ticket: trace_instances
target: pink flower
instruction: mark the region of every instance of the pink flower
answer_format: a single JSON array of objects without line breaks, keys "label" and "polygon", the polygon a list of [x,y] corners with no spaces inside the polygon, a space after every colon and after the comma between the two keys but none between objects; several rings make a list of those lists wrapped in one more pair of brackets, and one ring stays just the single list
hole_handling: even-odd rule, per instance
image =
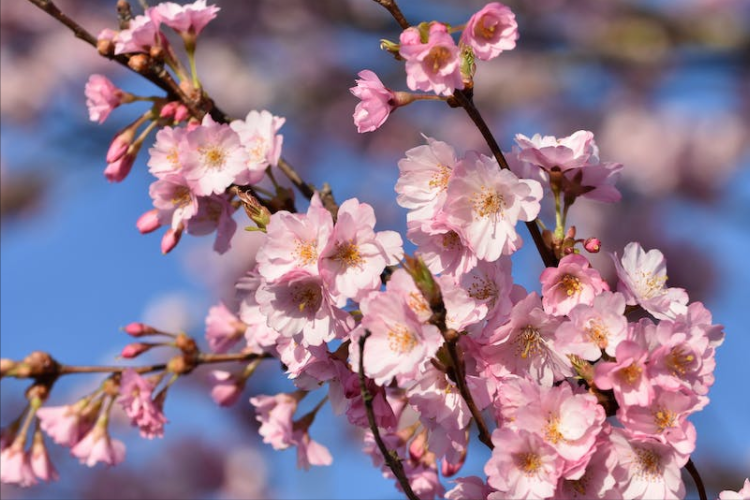
[{"label": "pink flower", "polygon": [[266,228],[267,239],[257,253],[258,271],[270,283],[293,271],[301,271],[314,275],[318,275],[318,267],[319,255],[327,244],[333,230],[333,220],[329,211],[323,207],[319,197],[315,194],[305,215],[280,211],[273,214]]},{"label": "pink flower", "polygon": [[120,387],[120,394],[118,401],[131,421],[132,425],[139,427],[142,437],[150,439],[163,436],[163,425],[168,422],[161,408],[163,401],[152,400],[152,393],[154,389],[154,384],[131,369],[127,369],[122,372]]},{"label": "pink flower", "polygon": [[497,2],[492,2],[473,15],[467,23],[461,37],[461,42],[471,47],[476,57],[481,60],[489,60],[498,56],[501,52],[514,49],[518,38],[518,26],[513,13],[507,6]]},{"label": "pink flower", "polygon": [[319,268],[320,274],[333,295],[361,300],[364,296],[380,287],[380,275],[387,265],[394,265],[399,262],[403,255],[402,241],[400,235],[393,231],[374,232],[375,215],[372,207],[355,199],[350,199],[342,203],[339,209],[337,222],[326,246],[322,251],[319,258]]},{"label": "pink flower", "polygon": [[119,464],[124,460],[125,454],[125,446],[121,441],[111,439],[106,429],[106,420],[100,420],[94,428],[77,444],[71,450],[71,454],[90,467],[93,467],[96,463],[101,462],[111,466]]},{"label": "pink flower", "polygon": [[180,161],[181,151],[187,151],[188,145],[184,140],[187,133],[187,129],[183,127],[165,127],[157,132],[154,146],[149,149],[149,159],[147,163],[149,167],[149,171],[155,176],[160,179],[168,177],[177,174],[181,175],[182,165]]},{"label": "pink flower", "polygon": [[539,214],[542,189],[540,184],[532,180],[520,180],[509,170],[500,170],[495,159],[482,155],[470,154],[454,169],[453,177],[448,185],[447,200],[444,209],[449,223],[458,229],[480,260],[495,261],[502,255],[510,255],[522,246],[522,240],[514,228],[519,221],[531,221]]},{"label": "pink flower", "polygon": [[38,479],[45,481],[54,481],[59,479],[59,474],[51,461],[46,447],[44,443],[44,436],[38,429],[34,434],[30,461],[31,467],[34,474]]},{"label": "pink flower", "polygon": [[138,15],[131,20],[128,29],[123,30],[118,33],[115,39],[115,55],[126,53],[139,52],[148,53],[151,47],[158,44],[159,34],[159,23],[154,21],[149,15]]},{"label": "pink flower", "polygon": [[736,492],[731,490],[726,490],[722,491],[719,495],[719,500],[750,500],[750,479],[745,479],[744,485],[742,489]]},{"label": "pink flower", "polygon": [[593,132],[580,130],[570,136],[558,139],[553,136],[543,136],[536,134],[530,139],[522,134],[517,134],[515,140],[521,149],[517,155],[519,160],[525,161],[537,166],[547,173],[554,168],[565,171],[583,167],[589,163],[594,158],[597,162],[599,151],[595,142]]},{"label": "pink flower", "polygon": [[186,145],[181,151],[180,161],[183,166],[188,183],[196,194],[202,196],[213,194],[221,194],[234,182],[242,183],[248,172],[248,155],[237,134],[228,125],[215,122],[207,113],[203,120],[202,125],[193,130],[188,132],[185,138]]},{"label": "pink flower", "polygon": [[350,315],[339,308],[324,286],[322,279],[318,276],[312,276],[303,271],[293,271],[273,283],[267,283],[256,291],[256,298],[262,313],[266,315],[269,326],[284,336],[291,337],[300,334],[306,345],[320,345],[337,337],[343,337],[355,324]]},{"label": "pink flower", "polygon": [[592,305],[595,297],[603,291],[608,291],[609,287],[596,269],[592,268],[586,258],[578,254],[572,254],[563,257],[557,267],[548,267],[542,272],[540,279],[542,286],[543,305],[546,311],[559,316],[566,315],[576,306],[580,304]]},{"label": "pink flower", "polygon": [[679,315],[684,315],[687,311],[688,296],[685,290],[680,288],[667,288],[666,262],[662,253],[655,249],[645,252],[639,243],[631,242],[626,246],[621,261],[615,253],[613,257],[619,279],[618,290],[626,296],[627,303],[631,305],[639,304],[657,319],[674,319]]},{"label": "pink flower", "polygon": [[210,378],[213,385],[211,392],[212,399],[219,405],[225,407],[230,406],[237,402],[243,391],[247,379],[235,376],[230,372],[218,370],[213,370],[210,374]]},{"label": "pink flower", "polygon": [[492,318],[496,316],[507,316],[513,306],[510,297],[513,282],[511,271],[512,261],[507,257],[501,257],[494,262],[479,261],[475,267],[469,271],[458,276],[457,284],[467,292],[481,318]]},{"label": "pink flower", "polygon": [[273,396],[259,395],[250,399],[250,403],[255,407],[256,418],[261,424],[259,431],[264,443],[271,444],[274,449],[278,450],[285,449],[294,443],[293,434],[293,417],[302,393],[289,394],[285,393],[280,393]]},{"label": "pink flower", "polygon": [[449,96],[457,89],[462,89],[464,85],[460,70],[460,63],[459,50],[444,24],[434,21],[429,27],[429,37],[427,43],[420,43],[418,28],[408,28],[402,33],[399,54],[406,60],[405,67],[407,75],[407,85],[412,90],[433,91],[437,94]]},{"label": "pink flower", "polygon": [[255,184],[263,178],[265,170],[268,166],[276,166],[280,158],[284,136],[277,134],[285,122],[285,118],[278,117],[265,110],[259,111],[254,110],[249,112],[244,120],[234,120],[230,125],[240,138],[240,142],[247,154],[247,170],[244,176],[237,179],[237,184]]},{"label": "pink flower", "polygon": [[264,352],[268,350],[273,350],[279,337],[279,333],[267,326],[267,320],[265,315],[261,311],[258,303],[255,297],[257,290],[262,286],[264,280],[254,272],[250,272],[243,277],[239,279],[236,286],[237,290],[237,294],[240,301],[239,314],[240,320],[248,326],[245,332],[245,337],[247,344],[247,348],[253,352],[260,353]]},{"label": "pink flower", "polygon": [[685,492],[685,487],[681,477],[681,467],[685,465],[690,456],[680,454],[668,446],[656,440],[636,438],[625,431],[617,428],[612,430],[611,439],[618,458],[619,466],[625,469],[619,486],[623,498],[642,499],[683,499]]},{"label": "pink flower", "polygon": [[10,446],[0,451],[0,482],[7,484],[17,484],[22,487],[28,487],[38,483],[33,471],[29,453],[24,451],[21,446]]},{"label": "pink flower", "polygon": [[206,327],[206,338],[212,351],[219,353],[223,353],[229,350],[244,336],[247,326],[220,301],[219,305],[211,307],[205,321]]},{"label": "pink flower", "polygon": [[488,477],[488,484],[494,488],[504,493],[507,498],[520,499],[539,499],[548,498],[552,496],[561,473],[561,460],[552,447],[544,442],[539,435],[523,430],[514,431],[506,428],[493,430],[492,441],[495,446],[490,459],[485,465],[484,470]]},{"label": "pink flower", "polygon": [[499,325],[488,325],[489,332],[482,335],[490,338],[489,342],[481,349],[485,359],[489,364],[492,372],[498,378],[514,375],[529,378],[544,386],[551,386],[553,382],[572,375],[569,361],[555,350],[555,333],[560,323],[559,319],[544,312],[540,299],[536,292],[533,292],[513,306],[508,321]]},{"label": "pink flower", "polygon": [[406,157],[398,161],[400,175],[394,190],[398,193],[397,201],[400,206],[411,210],[408,216],[408,222],[417,220],[426,224],[434,218],[445,203],[448,184],[458,160],[454,148],[448,144],[425,136],[427,144],[406,151]]},{"label": "pink flower", "polygon": [[185,225],[188,233],[199,236],[209,234],[215,230],[217,233],[213,248],[217,253],[222,254],[229,250],[231,246],[231,240],[237,228],[237,224],[232,215],[236,209],[228,200],[230,195],[221,194],[207,197],[202,197],[198,199],[198,210],[195,215],[188,220]]},{"label": "pink flower", "polygon": [[297,446],[297,467],[308,471],[311,465],[322,466],[332,465],[332,458],[328,449],[319,443],[311,439],[307,430],[298,429],[294,431],[292,439],[293,444]]},{"label": "pink flower", "polygon": [[566,354],[573,354],[590,361],[597,361],[605,351],[611,357],[615,357],[615,351],[620,342],[626,339],[628,322],[624,314],[626,304],[622,294],[605,291],[595,297],[592,305],[580,304],[567,313],[570,319],[559,327],[557,334],[558,344],[560,351]]},{"label": "pink flower", "polygon": [[625,340],[618,345],[616,351],[616,362],[603,362],[596,365],[594,383],[601,389],[612,389],[618,403],[622,406],[636,405],[647,406],[652,402],[654,393],[652,384],[648,377],[646,361],[649,353],[632,340]]},{"label": "pink flower", "polygon": [[186,180],[181,175],[173,175],[154,181],[149,188],[149,193],[157,210],[157,218],[160,224],[168,226],[175,230],[181,227],[198,212],[199,203],[198,198],[189,187]]},{"label": "pink flower", "polygon": [[220,8],[213,5],[206,5],[206,0],[197,0],[191,4],[181,5],[171,2],[163,2],[156,5],[150,13],[152,18],[158,19],[158,21],[181,33],[190,33],[196,36],[199,35],[206,25],[215,18]]},{"label": "pink flower", "polygon": [[445,498],[448,500],[473,500],[486,499],[489,494],[494,490],[484,483],[482,479],[476,476],[467,476],[469,477],[457,478],[451,482],[456,483],[456,486],[445,494]]},{"label": "pink flower", "polygon": [[104,175],[109,182],[122,182],[130,172],[134,163],[138,148],[130,148],[127,153],[115,161],[108,164],[104,171]]},{"label": "pink flower", "polygon": [[[401,381],[411,381],[416,379],[422,367],[432,357],[443,342],[441,333],[434,325],[422,323],[399,294],[391,292],[379,292],[372,295],[361,304],[364,315],[360,327],[354,331],[363,334],[366,328],[372,333],[365,345],[363,362],[366,375],[370,377],[379,385],[387,385],[395,376]],[[359,355],[358,336],[353,331],[350,352],[353,366],[359,366]]]},{"label": "pink flower", "polygon": [[129,95],[117,87],[105,76],[98,74],[93,74],[89,78],[85,86],[86,104],[88,108],[90,120],[102,123],[106,120],[112,110],[125,102],[129,102]]},{"label": "pink flower", "polygon": [[432,273],[436,274],[443,273],[456,275],[467,272],[477,265],[477,257],[461,236],[456,228],[445,222],[443,217],[434,221],[428,226],[424,226],[418,221],[412,221],[408,223],[407,237],[418,247],[417,253],[421,256]]},{"label": "pink flower", "polygon": [[573,477],[561,477],[553,498],[561,500],[580,500],[590,498],[612,499],[623,498],[615,488],[616,483],[615,472],[617,465],[617,458],[607,432],[602,432],[599,436],[596,447],[586,464],[584,469]]},{"label": "pink flower", "polygon": [[370,132],[375,130],[381,126],[387,119],[390,113],[396,108],[395,95],[391,90],[385,87],[375,73],[369,70],[363,70],[357,75],[361,78],[356,81],[357,86],[350,88],[350,92],[360,100],[355,109],[353,117],[359,133]]},{"label": "pink flower", "polygon": [[52,438],[55,443],[65,446],[74,446],[93,427],[95,415],[85,411],[87,403],[85,399],[73,405],[50,407],[45,406],[37,410],[36,416],[39,418],[41,428]]}]

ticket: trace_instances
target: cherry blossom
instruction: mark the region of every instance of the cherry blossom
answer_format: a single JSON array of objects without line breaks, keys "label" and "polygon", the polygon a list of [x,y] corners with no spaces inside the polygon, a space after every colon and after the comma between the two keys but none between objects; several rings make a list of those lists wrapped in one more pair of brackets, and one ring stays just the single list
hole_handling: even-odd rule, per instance
[{"label": "cherry blossom", "polygon": [[481,60],[489,60],[496,57],[501,53],[515,48],[518,37],[518,26],[513,13],[508,7],[498,2],[491,2],[473,15],[467,23],[462,34],[461,42],[471,47],[476,57]]},{"label": "cherry blossom", "polygon": [[427,43],[421,43],[419,32],[417,28],[408,28],[401,34],[399,54],[406,60],[407,86],[412,90],[432,91],[438,94],[449,96],[457,89],[462,89],[464,85],[460,71],[459,49],[455,42],[449,34],[445,25],[436,21],[430,24]]}]

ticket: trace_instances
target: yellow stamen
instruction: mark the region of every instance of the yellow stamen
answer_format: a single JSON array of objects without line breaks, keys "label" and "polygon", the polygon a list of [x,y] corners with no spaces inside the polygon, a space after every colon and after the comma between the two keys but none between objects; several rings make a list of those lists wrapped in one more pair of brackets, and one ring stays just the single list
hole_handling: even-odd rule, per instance
[{"label": "yellow stamen", "polygon": [[417,345],[418,341],[416,337],[409,329],[402,325],[396,324],[393,329],[389,330],[387,336],[388,336],[389,348],[394,352],[398,354],[409,354]]}]

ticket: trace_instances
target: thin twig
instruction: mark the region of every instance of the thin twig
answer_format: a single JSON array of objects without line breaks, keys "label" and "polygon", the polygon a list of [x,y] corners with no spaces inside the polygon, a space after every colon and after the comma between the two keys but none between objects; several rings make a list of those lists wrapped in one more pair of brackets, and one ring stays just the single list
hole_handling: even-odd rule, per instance
[{"label": "thin twig", "polygon": [[[453,96],[458,103],[467,113],[482,135],[501,168],[510,170],[509,165],[487,124],[470,98],[461,90],[456,89]],[[544,243],[540,230],[534,221],[524,222],[528,230],[546,267],[556,267],[559,261],[554,254]]]},{"label": "thin twig", "polygon": [[700,475],[692,459],[689,459],[685,466],[685,468],[689,473],[694,481],[699,494],[700,500],[707,500],[707,495],[704,484]]},{"label": "thin twig", "polygon": [[[134,366],[82,366],[60,365],[57,375],[96,373],[116,373],[131,369],[138,373],[145,373],[167,369],[167,364],[154,364],[156,365]],[[201,353],[194,362],[199,365],[227,362],[249,361],[259,359],[270,358],[269,354],[260,354],[254,353],[242,352],[240,353],[221,354],[207,353]]]},{"label": "thin twig", "polygon": [[315,190],[308,184],[304,182],[294,168],[284,158],[280,158],[278,162],[278,167],[282,172],[309,201],[315,193]]},{"label": "thin twig", "polygon": [[364,371],[364,348],[366,339],[371,335],[368,330],[359,340],[360,357],[359,360],[359,377],[361,394],[365,405],[369,426],[379,449],[386,463],[391,470],[401,486],[406,496],[411,500],[419,500],[419,498],[413,491],[405,474],[402,463],[395,452],[388,450],[380,435],[378,427],[375,418],[372,400],[373,398],[367,389]]},{"label": "thin twig", "polygon": [[400,9],[395,0],[374,0],[374,1],[388,10],[388,11],[400,26],[404,30],[410,27],[410,25],[404,16]]}]

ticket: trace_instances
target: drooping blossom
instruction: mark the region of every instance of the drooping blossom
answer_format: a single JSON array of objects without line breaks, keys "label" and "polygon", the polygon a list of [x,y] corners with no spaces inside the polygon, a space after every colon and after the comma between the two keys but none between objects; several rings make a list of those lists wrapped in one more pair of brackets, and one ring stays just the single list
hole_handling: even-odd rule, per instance
[{"label": "drooping blossom", "polygon": [[98,74],[94,74],[89,77],[85,87],[86,103],[88,110],[90,120],[102,123],[106,120],[112,110],[122,104],[130,101],[132,96],[115,86],[106,76]]},{"label": "drooping blossom", "polygon": [[447,190],[447,200],[444,210],[447,216],[447,221],[457,228],[480,260],[495,261],[502,255],[510,255],[522,246],[522,240],[514,228],[519,221],[531,221],[539,214],[542,189],[538,181],[519,179],[509,170],[501,170],[495,159],[482,155],[470,153],[455,168]]},{"label": "drooping blossom", "polygon": [[662,253],[657,248],[646,252],[639,243],[631,242],[625,248],[621,260],[615,254],[613,258],[619,279],[618,286],[618,291],[624,294],[629,305],[639,304],[657,319],[674,319],[679,315],[684,315],[687,311],[688,295],[684,289],[667,287],[666,261]]},{"label": "drooping blossom", "polygon": [[236,376],[230,372],[219,370],[214,370],[209,374],[212,385],[211,396],[215,403],[221,406],[230,406],[239,400],[245,385],[246,379]]},{"label": "drooping blossom", "polygon": [[206,196],[213,194],[222,194],[232,183],[237,182],[243,184],[249,174],[248,165],[248,155],[246,150],[242,145],[238,136],[228,125],[215,122],[207,113],[200,126],[188,132],[185,137],[186,144],[180,151],[179,161],[183,166],[184,174],[191,188],[197,195]]},{"label": "drooping blossom", "polygon": [[33,473],[39,479],[45,481],[55,481],[60,478],[57,470],[51,462],[47,448],[44,442],[44,437],[41,430],[34,431],[32,446],[30,452],[30,462]]},{"label": "drooping blossom", "polygon": [[462,89],[464,85],[460,70],[460,64],[459,49],[443,23],[434,22],[430,24],[428,39],[426,43],[421,42],[418,29],[413,27],[408,28],[401,34],[399,54],[406,60],[405,67],[407,75],[407,86],[412,90],[432,91],[436,94],[450,96],[457,89]]},{"label": "drooping blossom", "polygon": [[206,5],[206,0],[197,0],[191,4],[181,5],[171,2],[162,2],[156,5],[151,12],[151,17],[157,19],[161,23],[166,25],[178,32],[199,35],[208,23],[215,18],[220,8],[214,5]]},{"label": "drooping blossom", "polygon": [[498,56],[501,52],[514,49],[518,38],[518,26],[513,12],[506,6],[498,2],[491,2],[474,14],[466,24],[460,42],[471,47],[476,57],[481,60],[489,60]]},{"label": "drooping blossom", "polygon": [[143,377],[131,369],[127,369],[122,372],[120,387],[120,394],[118,401],[131,421],[133,425],[138,427],[142,437],[150,439],[163,436],[164,424],[168,422],[162,411],[162,401],[154,400],[152,396],[154,388],[153,382]]},{"label": "drooping blossom", "polygon": [[270,444],[276,450],[287,449],[293,442],[293,417],[302,393],[279,393],[274,396],[260,395],[251,398],[250,403],[255,407],[256,418],[261,424],[259,431],[264,443]]},{"label": "drooping blossom", "polygon": [[285,118],[276,116],[265,110],[259,111],[251,110],[244,120],[233,120],[230,125],[237,134],[243,147],[247,154],[247,172],[236,181],[240,184],[255,184],[263,178],[265,170],[268,166],[276,166],[280,158],[284,136],[278,133],[285,122]]},{"label": "drooping blossom", "polygon": [[563,257],[557,267],[549,267],[544,270],[540,277],[542,288],[543,304],[546,311],[559,316],[566,315],[576,306],[580,304],[592,305],[595,297],[604,291],[608,291],[609,287],[597,270],[591,267],[589,262],[584,256],[577,254],[571,254]]},{"label": "drooping blossom", "polygon": [[328,243],[319,255],[319,272],[332,294],[358,300],[380,287],[380,275],[387,265],[396,265],[403,256],[402,239],[396,231],[374,231],[375,221],[374,209],[369,204],[361,203],[356,199],[350,199],[342,203],[338,212],[338,218]]},{"label": "drooping blossom", "polygon": [[206,330],[206,338],[212,351],[219,353],[224,353],[231,349],[244,336],[247,326],[239,320],[237,316],[229,310],[222,301],[218,305],[211,307],[205,320]]},{"label": "drooping blossom", "polygon": [[125,454],[125,446],[121,441],[111,438],[106,428],[106,417],[100,417],[100,419],[90,432],[79,442],[71,450],[71,454],[90,467],[102,462],[111,466],[119,464],[124,460]]},{"label": "drooping blossom", "polygon": [[360,100],[355,109],[353,116],[358,133],[371,132],[380,127],[387,119],[390,114],[397,106],[395,93],[384,86],[376,74],[368,69],[359,72],[355,87],[350,88],[350,92]]},{"label": "drooping blossom", "polygon": [[322,466],[327,466],[332,464],[332,457],[328,449],[321,444],[311,439],[307,429],[296,429],[292,436],[292,442],[297,448],[297,467],[308,471],[311,465]]},{"label": "drooping blossom", "polygon": [[72,405],[60,406],[45,406],[37,410],[36,415],[39,419],[41,428],[52,438],[55,443],[65,446],[73,446],[81,440],[89,431],[93,427],[99,405],[88,406],[88,401],[84,399]]},{"label": "drooping blossom", "polygon": [[27,487],[32,486],[38,483],[31,465],[31,457],[29,452],[23,450],[23,445],[20,446],[12,445],[5,448],[0,453],[0,482],[7,484],[16,484],[22,487]]}]

